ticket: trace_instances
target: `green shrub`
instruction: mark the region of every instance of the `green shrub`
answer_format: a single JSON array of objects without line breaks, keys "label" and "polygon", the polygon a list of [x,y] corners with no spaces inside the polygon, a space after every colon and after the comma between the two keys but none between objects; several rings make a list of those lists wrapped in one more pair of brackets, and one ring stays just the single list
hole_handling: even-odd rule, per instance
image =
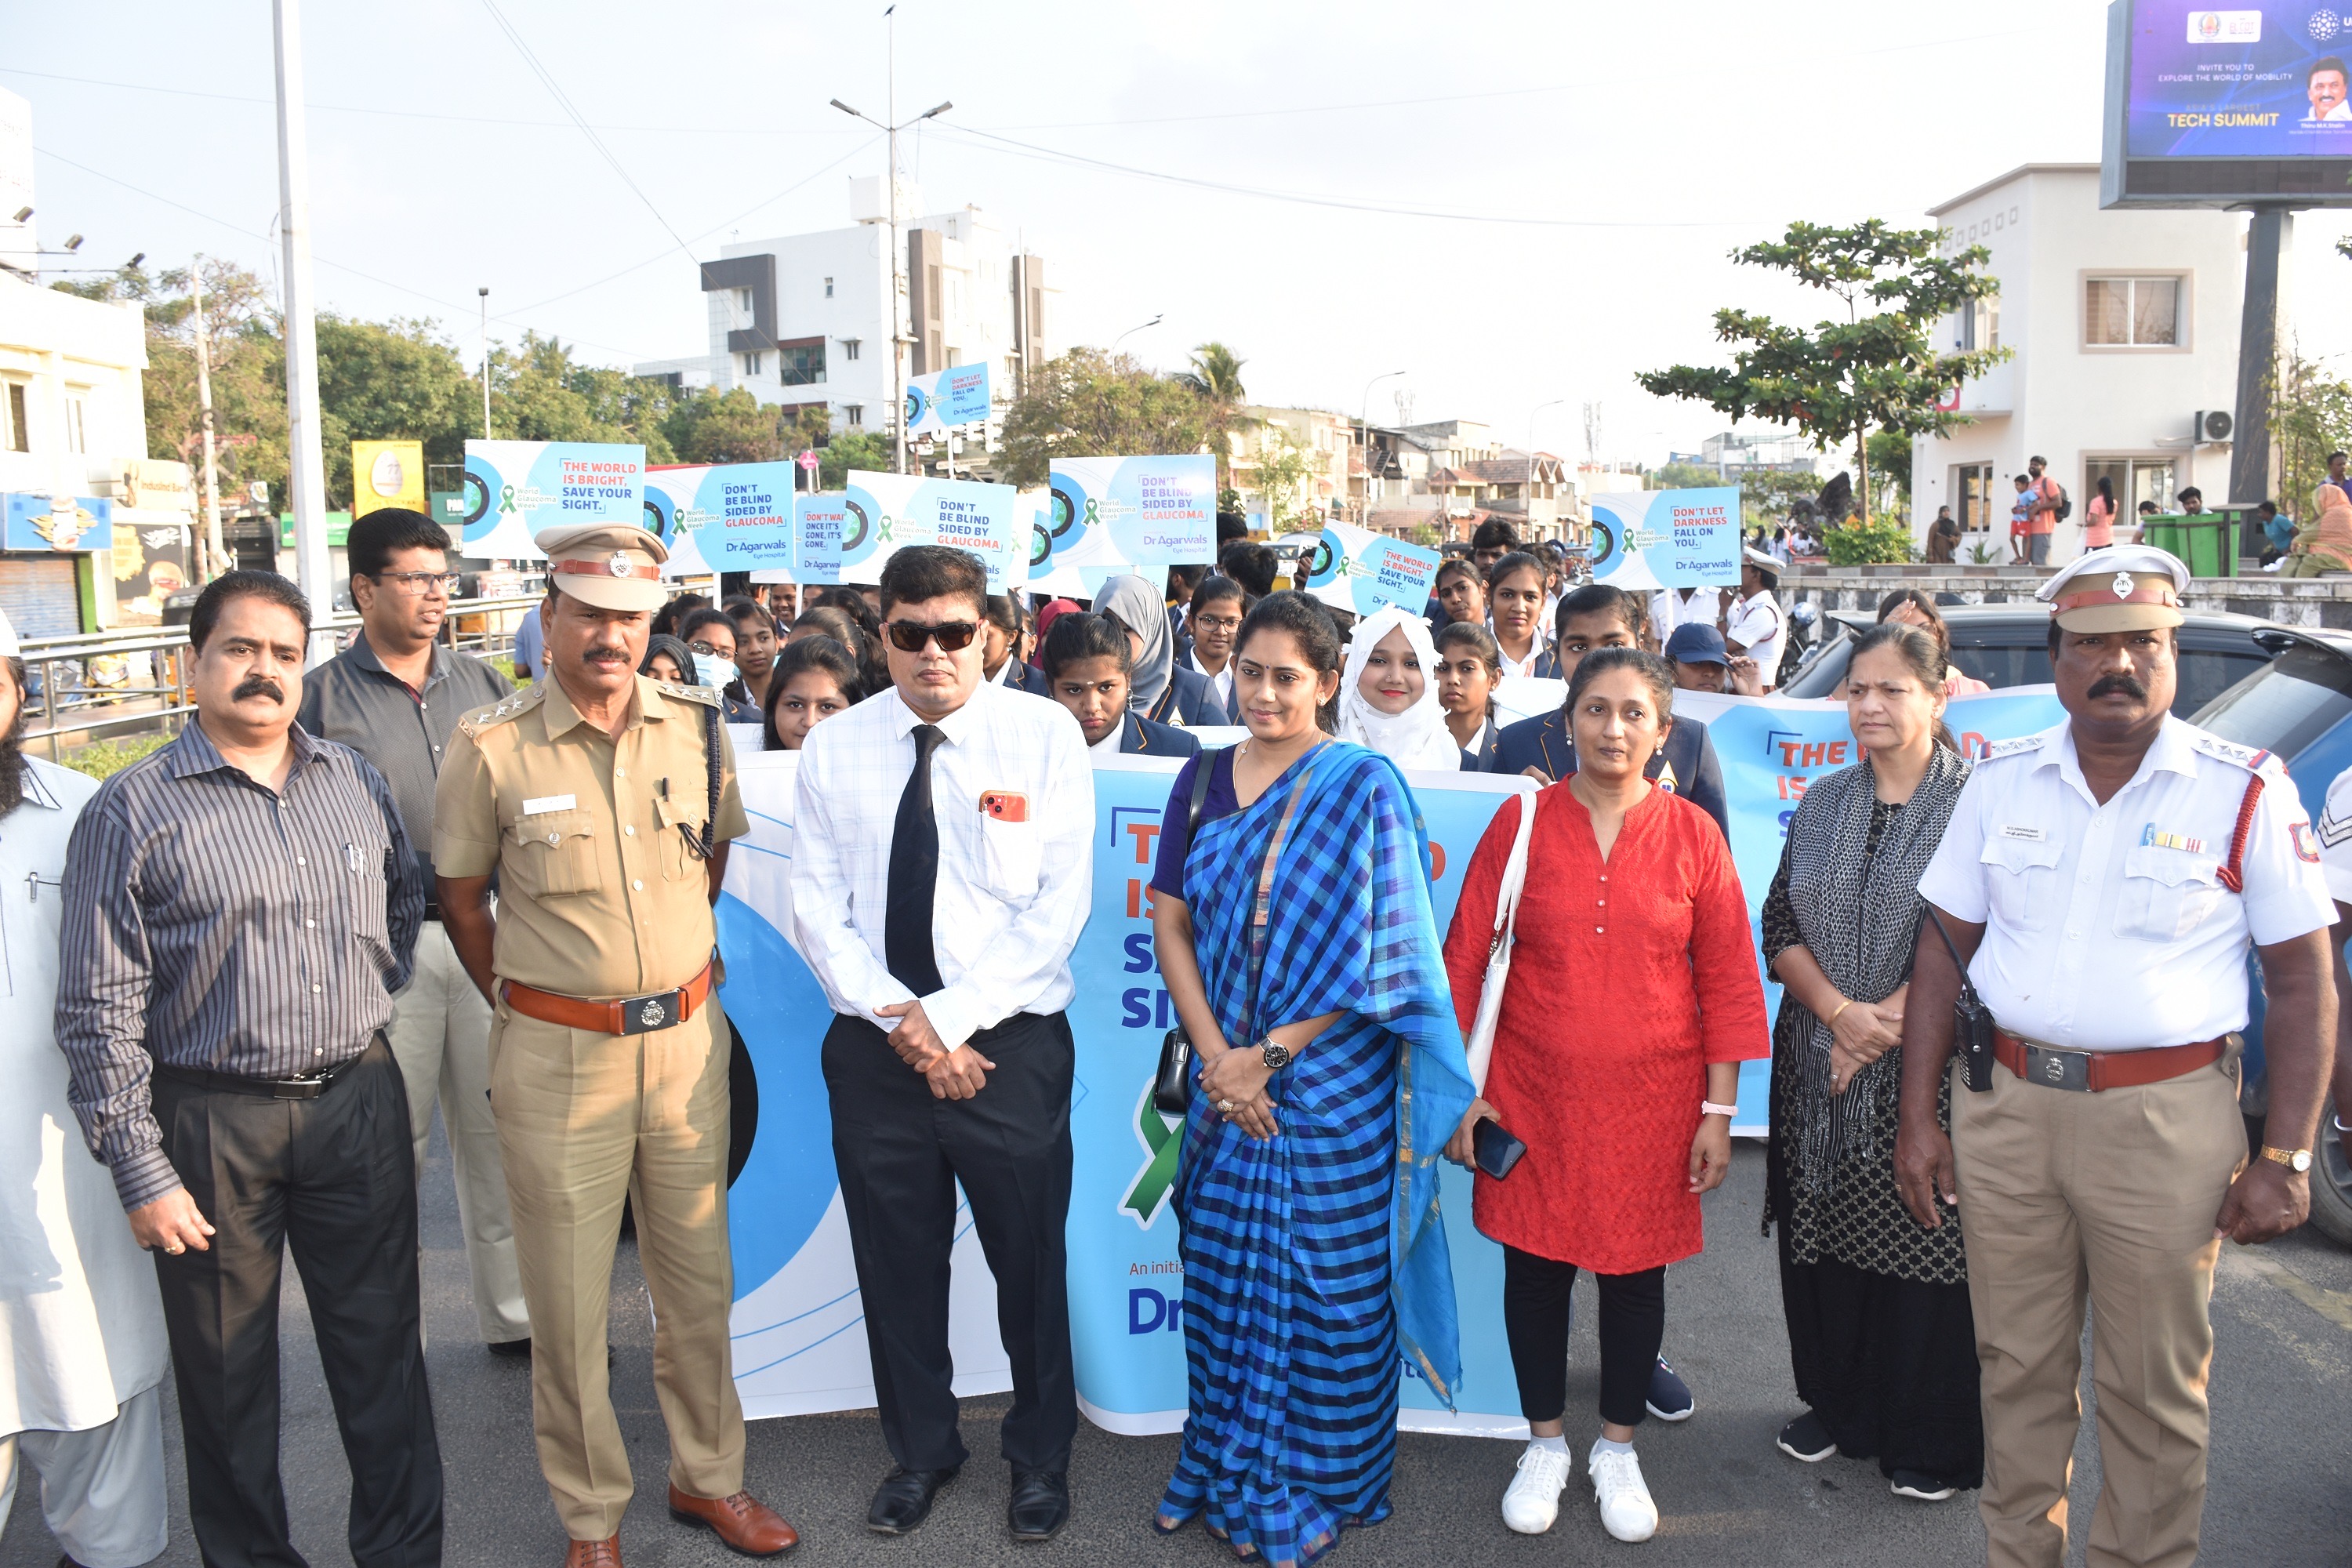
[{"label": "green shrub", "polygon": [[100,741],[63,753],[59,759],[62,765],[101,780],[169,743],[173,737],[161,733],[130,736],[119,740]]},{"label": "green shrub", "polygon": [[1908,525],[1897,520],[1860,525],[1849,524],[1828,531],[1823,542],[1829,562],[1835,566],[1882,563],[1907,563],[1914,559],[1912,537]]}]

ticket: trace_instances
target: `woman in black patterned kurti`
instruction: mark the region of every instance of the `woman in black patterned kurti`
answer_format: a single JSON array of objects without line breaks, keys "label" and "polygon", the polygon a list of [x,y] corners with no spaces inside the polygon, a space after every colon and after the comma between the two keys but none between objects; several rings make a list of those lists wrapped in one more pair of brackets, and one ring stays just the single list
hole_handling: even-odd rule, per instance
[{"label": "woman in black patterned kurti", "polygon": [[[1936,1501],[1980,1484],[1982,1448],[1976,1351],[1958,1216],[1927,1231],[1904,1207],[1894,1179],[1902,1014],[1923,907],[1916,890],[1969,773],[1943,726],[1942,657],[1933,639],[1915,628],[1882,624],[1857,642],[1847,681],[1849,717],[1865,760],[1813,783],[1791,820],[1781,862],[1762,910],[1762,955],[1786,990],[1774,1035],[1766,1227],[1778,1219],[1784,1306],[1798,1395],[1811,1408],[1783,1427],[1778,1447],[1797,1459],[1875,1458],[1896,1494]],[[1948,1085],[1938,1116],[1948,1123]]]}]

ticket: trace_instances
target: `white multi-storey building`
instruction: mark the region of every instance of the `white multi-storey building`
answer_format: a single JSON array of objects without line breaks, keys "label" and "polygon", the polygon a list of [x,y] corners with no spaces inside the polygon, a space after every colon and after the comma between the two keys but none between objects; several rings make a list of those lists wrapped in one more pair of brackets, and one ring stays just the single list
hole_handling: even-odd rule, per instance
[{"label": "white multi-storey building", "polygon": [[709,349],[703,355],[637,364],[635,374],[666,376],[685,386],[749,389],[761,403],[828,408],[835,431],[892,427],[891,321],[897,316],[906,376],[987,360],[997,401],[1008,400],[1025,371],[1061,352],[1055,300],[1042,258],[1024,252],[993,216],[975,205],[919,217],[921,193],[902,182],[898,193],[900,257],[897,311],[890,310],[893,274],[887,192],[880,176],[852,181],[852,227],[725,246],[719,259],[701,264],[701,284],[709,310]]},{"label": "white multi-storey building", "polygon": [[2179,490],[2196,485],[2211,505],[2227,500],[2231,445],[2195,427],[2199,413],[2234,408],[2247,216],[2221,210],[2101,210],[2098,164],[2027,164],[1931,209],[1951,251],[1982,244],[2000,292],[1940,324],[1944,342],[1954,348],[2010,348],[2013,357],[1958,388],[1957,408],[1972,421],[1943,437],[1915,441],[1913,455],[1914,534],[1922,540],[1939,506],[1948,505],[1965,531],[1961,559],[1981,543],[1992,559],[2006,562],[2014,478],[2040,455],[2073,500],[2072,515],[2055,528],[2049,559],[2060,563],[2078,552],[2087,501],[2105,477],[2126,521],[2143,500],[2171,511]]}]

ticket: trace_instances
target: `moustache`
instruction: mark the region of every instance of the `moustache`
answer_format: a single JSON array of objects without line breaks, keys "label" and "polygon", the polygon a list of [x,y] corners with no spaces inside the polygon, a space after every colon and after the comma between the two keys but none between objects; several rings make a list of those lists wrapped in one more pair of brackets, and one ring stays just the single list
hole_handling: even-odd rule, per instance
[{"label": "moustache", "polygon": [[2146,700],[2149,694],[2147,686],[2134,676],[2118,671],[2099,678],[2086,694],[2090,700],[2111,695],[2125,695],[2138,700]]},{"label": "moustache", "polygon": [[249,676],[238,684],[232,693],[232,701],[239,701],[255,697],[266,697],[281,706],[285,700],[283,689],[277,682],[262,676]]}]

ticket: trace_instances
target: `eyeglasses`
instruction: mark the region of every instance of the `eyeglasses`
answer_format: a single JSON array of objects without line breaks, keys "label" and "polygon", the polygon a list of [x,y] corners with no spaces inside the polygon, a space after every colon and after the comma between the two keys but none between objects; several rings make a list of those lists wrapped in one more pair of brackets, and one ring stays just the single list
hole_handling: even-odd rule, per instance
[{"label": "eyeglasses", "polygon": [[699,656],[707,658],[721,658],[731,660],[734,649],[730,647],[723,655],[716,645],[708,642],[697,641],[688,644],[691,651]]},{"label": "eyeglasses", "polygon": [[1193,624],[1202,628],[1227,631],[1237,630],[1242,624],[1242,616],[1197,616],[1192,617]]},{"label": "eyeglasses", "polygon": [[390,584],[399,592],[410,596],[420,596],[429,594],[436,584],[446,595],[454,596],[458,591],[462,576],[457,573],[382,573],[373,575],[373,580],[381,584]]},{"label": "eyeglasses", "polygon": [[943,652],[951,653],[963,649],[971,643],[979,629],[978,624],[971,622],[951,622],[929,625],[908,621],[886,622],[885,629],[892,645],[901,652],[920,653],[928,642],[935,638]]}]

